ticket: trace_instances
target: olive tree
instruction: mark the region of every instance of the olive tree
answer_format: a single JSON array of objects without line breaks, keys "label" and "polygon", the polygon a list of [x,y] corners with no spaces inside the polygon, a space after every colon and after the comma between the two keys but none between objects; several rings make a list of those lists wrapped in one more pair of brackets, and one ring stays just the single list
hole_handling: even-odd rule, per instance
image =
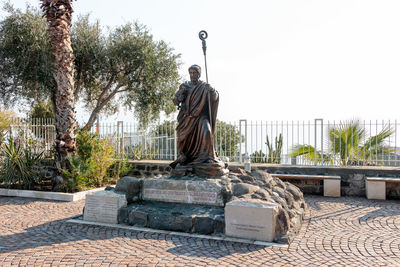
[{"label": "olive tree", "polygon": [[[165,42],[161,40],[155,40],[147,28],[136,21],[105,31],[101,26],[99,21],[91,22],[88,15],[77,17],[71,28],[71,45],[74,56],[73,66],[74,72],[73,77],[74,81],[73,94],[75,101],[82,101],[90,115],[83,128],[90,128],[94,122],[97,115],[102,111],[112,115],[122,106],[135,110],[134,114],[144,126],[159,116],[162,111],[168,114],[175,110],[171,100],[175,91],[179,84],[179,76],[178,72],[180,55],[175,53],[173,49]],[[0,93],[3,104],[12,105],[16,100],[27,99],[32,103],[47,99],[53,102],[53,109],[56,103],[52,97],[58,85],[53,76],[55,65],[55,57],[51,49],[51,41],[47,23],[41,12],[34,8],[29,6],[23,11],[13,8],[10,4],[6,4],[5,9],[9,14],[0,23]]]}]

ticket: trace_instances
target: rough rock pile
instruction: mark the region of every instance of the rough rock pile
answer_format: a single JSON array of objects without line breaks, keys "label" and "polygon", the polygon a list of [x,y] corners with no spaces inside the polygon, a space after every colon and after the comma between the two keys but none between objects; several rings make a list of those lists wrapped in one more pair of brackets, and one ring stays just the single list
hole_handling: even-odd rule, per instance
[{"label": "rough rock pile", "polygon": [[234,200],[235,198],[244,199],[259,199],[268,202],[276,203],[280,205],[276,228],[276,241],[279,241],[287,243],[293,238],[300,228],[302,223],[304,213],[305,205],[303,194],[298,187],[287,182],[284,182],[278,178],[275,178],[266,172],[257,170],[250,173],[242,169],[236,169],[238,170],[231,171],[228,177],[230,180],[232,190],[230,199],[228,201]]},{"label": "rough rock pile", "polygon": [[[219,185],[223,185],[220,194],[224,205],[228,202],[237,199],[256,199],[270,203],[275,203],[279,205],[279,210],[276,223],[275,234],[275,241],[278,242],[290,243],[300,228],[302,223],[305,206],[303,195],[299,188],[289,183],[281,181],[279,178],[275,178],[266,172],[258,170],[248,172],[242,169],[237,169],[222,177],[216,180],[192,176],[184,177],[159,177],[163,179],[188,180],[199,181],[199,178],[208,182],[216,181]],[[128,203],[134,203],[143,199],[142,194],[143,182],[143,178],[125,177],[120,179],[115,189],[116,192],[125,193]],[[132,210],[132,207],[127,209],[126,216],[129,216],[127,211]],[[193,227],[189,232],[196,232]],[[216,231],[210,230],[212,232],[216,233]]]}]

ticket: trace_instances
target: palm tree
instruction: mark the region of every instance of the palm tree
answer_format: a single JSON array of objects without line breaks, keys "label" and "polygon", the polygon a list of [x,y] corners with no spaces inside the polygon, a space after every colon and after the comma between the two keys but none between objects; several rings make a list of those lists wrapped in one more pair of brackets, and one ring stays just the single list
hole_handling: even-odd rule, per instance
[{"label": "palm tree", "polygon": [[350,120],[352,121],[328,128],[328,134],[329,138],[328,143],[329,151],[323,153],[323,152],[317,150],[311,145],[294,145],[290,154],[291,157],[304,156],[306,160],[321,163],[328,163],[333,164],[337,159],[341,165],[365,165],[370,164],[379,157],[377,156],[386,153],[394,152],[394,149],[391,149],[384,144],[385,139],[392,135],[395,132],[388,126],[384,127],[380,133],[374,136],[367,138],[365,129],[361,127],[358,120]]},{"label": "palm tree", "polygon": [[54,106],[57,137],[55,146],[56,152],[56,163],[58,168],[64,169],[69,168],[68,154],[77,150],[75,141],[77,125],[75,115],[74,104],[74,57],[71,45],[71,37],[70,33],[71,25],[71,17],[73,10],[71,0],[42,0],[41,7],[49,25],[49,30],[51,38],[53,53],[55,57],[55,71],[53,75],[58,87],[52,94],[52,101]]},{"label": "palm tree", "polygon": [[289,157],[305,156],[304,157],[304,159],[311,162],[316,162],[326,164],[333,164],[334,161],[332,155],[328,153],[319,151],[314,148],[313,146],[309,145],[294,145],[291,150]]}]

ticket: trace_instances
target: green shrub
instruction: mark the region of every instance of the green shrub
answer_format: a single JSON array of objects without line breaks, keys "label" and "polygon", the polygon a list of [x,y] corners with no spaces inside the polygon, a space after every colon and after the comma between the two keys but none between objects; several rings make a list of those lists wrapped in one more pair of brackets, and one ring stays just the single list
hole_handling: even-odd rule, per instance
[{"label": "green shrub", "polygon": [[70,171],[66,170],[63,170],[63,175],[65,179],[64,183],[61,187],[64,191],[71,192],[84,190],[90,188],[103,186],[110,180],[107,176],[107,169],[113,164],[114,160],[113,158],[115,150],[112,140],[108,138],[102,139],[96,134],[90,133],[86,131],[80,131],[77,136],[77,142],[78,148],[76,153],[69,156],[69,158],[72,169]]},{"label": "green shrub", "polygon": [[253,163],[266,163],[266,155],[261,151],[263,150],[258,150],[260,151],[256,151],[250,155],[251,161]]},{"label": "green shrub", "polygon": [[128,163],[127,159],[126,158],[122,159],[120,158],[116,160],[115,161],[110,167],[107,171],[107,175],[106,177],[108,178],[107,182],[110,183],[116,182],[121,177],[123,177],[129,174],[129,173],[132,169],[132,165]]},{"label": "green shrub", "polygon": [[0,177],[0,182],[4,183],[8,187],[12,186],[16,186],[22,188],[29,189],[35,184],[39,183],[41,178],[39,174],[38,167],[40,165],[43,158],[43,152],[35,152],[29,144],[23,144],[17,141],[13,138],[9,137],[7,143],[2,144],[2,156],[4,157],[1,168]]},{"label": "green shrub", "polygon": [[93,163],[88,160],[84,160],[78,155],[74,154],[69,157],[71,167],[71,171],[63,170],[62,171],[64,179],[64,183],[60,187],[60,191],[71,192],[82,191],[86,189],[94,186],[91,177],[91,173],[93,173]]},{"label": "green shrub", "polygon": [[86,160],[90,158],[94,149],[95,149],[97,142],[99,139],[97,134],[91,133],[87,131],[79,131],[79,132],[76,139],[77,148],[78,146],[77,153],[78,155],[81,159]]}]

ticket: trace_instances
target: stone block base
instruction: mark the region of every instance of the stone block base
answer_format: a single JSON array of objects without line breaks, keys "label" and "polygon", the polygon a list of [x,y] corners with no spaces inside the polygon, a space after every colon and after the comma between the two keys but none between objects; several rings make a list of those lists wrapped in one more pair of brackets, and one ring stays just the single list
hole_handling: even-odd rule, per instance
[{"label": "stone block base", "polygon": [[243,238],[254,240],[273,242],[275,236],[275,227],[279,208],[278,204],[270,203],[257,200],[242,200],[238,199],[227,203],[225,209],[225,233],[227,236]]},{"label": "stone block base", "polygon": [[135,226],[157,229],[202,234],[222,234],[224,229],[224,208],[222,207],[193,205],[187,204],[161,203],[159,202],[139,202],[122,208],[119,214],[119,222]]},{"label": "stone block base", "polygon": [[104,223],[117,224],[118,222],[118,215],[119,209],[126,206],[127,204],[126,196],[123,194],[118,194],[112,191],[100,191],[86,196],[85,202],[85,206],[83,219],[87,221],[100,222]]},{"label": "stone block base", "polygon": [[367,178],[366,185],[367,199],[385,200],[386,198],[386,182],[384,181],[369,181]]},{"label": "stone block base", "polygon": [[341,180],[339,179],[324,179],[324,196],[331,197],[340,197],[341,195]]}]

